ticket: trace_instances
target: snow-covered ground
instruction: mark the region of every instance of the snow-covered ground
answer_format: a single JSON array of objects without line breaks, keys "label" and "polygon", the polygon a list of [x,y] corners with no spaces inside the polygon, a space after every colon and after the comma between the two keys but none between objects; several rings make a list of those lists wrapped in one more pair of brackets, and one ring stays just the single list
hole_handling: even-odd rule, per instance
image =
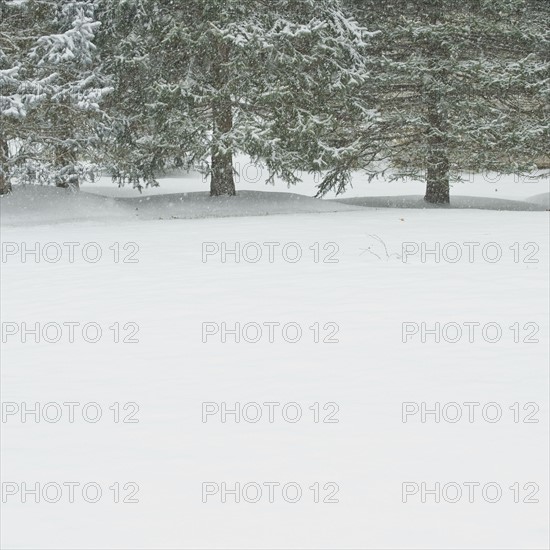
[{"label": "snow-covered ground", "polygon": [[[240,183],[248,191],[237,198],[208,200],[199,177],[163,179],[161,188],[147,191],[140,197],[105,180],[77,195],[49,188],[16,189],[12,196],[2,199],[2,548],[183,549],[183,548],[548,548],[549,220],[547,211],[518,211],[517,201],[544,205],[549,183],[475,180],[453,189],[454,196],[480,197],[479,207],[496,203],[486,199],[506,199],[516,202],[511,210],[370,208],[311,197],[313,181],[286,192],[284,188]],[[421,195],[422,187],[416,184],[357,183],[347,197]],[[21,502],[21,484],[51,483],[47,497],[54,501],[56,487],[65,487],[59,502]],[[56,405],[76,401],[74,422],[69,421],[67,405],[56,423],[28,415],[22,423],[21,410],[39,405],[55,418]],[[203,413],[256,402],[264,413],[255,423],[256,405],[245,407],[244,416],[237,424],[231,414],[222,422],[220,412],[203,418]],[[56,340],[56,324],[62,327],[59,342],[22,342],[22,322]],[[239,344],[230,332],[222,343],[219,328],[256,322],[263,329],[255,344],[257,325],[249,325]],[[249,485],[239,504],[230,492],[222,503],[222,483]],[[103,489],[97,504],[84,501],[82,484],[95,483]],[[104,332],[97,343],[85,342],[81,328],[86,322]],[[139,486],[138,503],[114,503],[115,483],[120,483],[120,500]],[[428,333],[423,344],[420,330],[446,324],[439,343]],[[443,409],[439,423],[429,414],[422,422],[421,405]],[[436,482],[444,493],[437,504],[431,492],[422,504],[422,488],[436,489]],[[138,343],[113,343],[118,322],[120,339],[131,338],[136,327]],[[96,424],[90,421],[98,407],[82,405],[96,401],[104,414]],[[80,483],[70,503],[65,481]],[[23,247],[38,247],[40,256],[22,256]],[[315,503],[316,482],[321,498],[339,502]],[[274,422],[263,403],[274,402]],[[73,344],[66,323],[76,322]],[[420,253],[439,246],[440,256]],[[454,423],[457,402],[464,417]],[[453,344],[457,323],[463,338]],[[119,408],[120,418],[139,422],[113,422]],[[293,424],[297,405],[304,416]],[[268,485],[273,482],[273,503],[269,502]],[[457,483],[463,497],[454,504]],[[293,503],[296,486],[304,493]]]}]

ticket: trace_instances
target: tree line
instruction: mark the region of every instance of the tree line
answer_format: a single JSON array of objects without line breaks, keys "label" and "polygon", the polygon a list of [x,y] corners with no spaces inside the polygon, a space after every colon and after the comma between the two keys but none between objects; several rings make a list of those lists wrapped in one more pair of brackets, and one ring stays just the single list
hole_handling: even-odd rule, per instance
[{"label": "tree line", "polygon": [[345,191],[355,170],[366,171],[370,177],[409,178],[425,181],[427,202],[448,204],[450,183],[466,171],[492,170],[502,173],[527,174],[548,166],[550,75],[550,2],[543,0],[169,0],[0,0],[0,195],[10,192],[13,183],[40,183],[76,189],[100,170],[109,172],[119,185],[130,184],[138,189],[157,184],[157,178],[170,169],[200,169],[209,175],[211,195],[235,195],[233,155],[245,154],[268,170],[267,184],[277,177],[292,185],[304,171],[321,175],[317,194]]}]

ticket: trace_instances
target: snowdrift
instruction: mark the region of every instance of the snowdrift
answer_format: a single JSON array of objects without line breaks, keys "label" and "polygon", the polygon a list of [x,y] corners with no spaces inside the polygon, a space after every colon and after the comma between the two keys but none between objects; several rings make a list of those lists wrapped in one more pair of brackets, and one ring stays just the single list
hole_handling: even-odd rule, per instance
[{"label": "snowdrift", "polygon": [[[387,208],[424,209],[443,208],[468,209],[496,210],[501,211],[543,211],[548,209],[548,194],[542,194],[532,198],[536,200],[523,201],[484,197],[466,196],[459,196],[451,197],[451,205],[436,205],[425,202],[423,195],[361,197],[345,199],[336,199],[335,202],[339,202],[343,204],[366,207]],[[544,199],[546,196],[546,203]]]},{"label": "snowdrift", "polygon": [[[171,193],[128,197],[107,196],[85,191],[77,192],[53,187],[33,186],[15,186],[13,193],[0,199],[0,220],[2,224],[12,226],[78,222],[190,219],[314,213],[345,212],[370,208],[423,209],[438,209],[442,207],[426,203],[421,195],[377,196],[325,200],[288,192],[258,191],[243,190],[235,197],[210,197],[208,192]],[[443,207],[449,209],[476,209],[506,211],[544,211],[549,209],[548,193],[543,193],[526,200],[515,200],[468,196],[456,196],[451,199],[451,205]]]},{"label": "snowdrift", "polygon": [[3,225],[25,225],[87,221],[175,219],[246,216],[258,216],[284,214],[335,212],[356,210],[362,207],[343,204],[290,193],[280,193],[253,191],[240,191],[237,197],[212,197],[206,192],[181,193],[131,197],[107,197],[82,191],[77,192],[51,187],[29,186],[17,186],[11,195],[2,197],[0,201],[0,220]]}]

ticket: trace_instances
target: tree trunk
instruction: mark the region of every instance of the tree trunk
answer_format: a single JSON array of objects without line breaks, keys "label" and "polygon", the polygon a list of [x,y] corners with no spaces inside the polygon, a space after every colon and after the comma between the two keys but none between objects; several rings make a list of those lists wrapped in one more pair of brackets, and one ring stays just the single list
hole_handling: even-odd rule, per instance
[{"label": "tree trunk", "polygon": [[232,127],[232,112],[230,103],[227,101],[213,107],[214,131],[212,148],[211,169],[211,181],[210,192],[211,196],[229,195],[232,196],[236,195],[233,167],[233,155],[231,150],[223,150],[223,146],[219,142],[222,135],[231,131]]},{"label": "tree trunk", "polygon": [[218,46],[218,58],[213,70],[214,85],[219,94],[213,101],[212,108],[213,130],[211,156],[211,181],[210,192],[211,196],[227,195],[232,196],[236,195],[233,167],[233,154],[225,139],[226,135],[230,133],[233,127],[233,116],[231,98],[225,89],[229,80],[228,69],[230,50],[228,45],[222,42]]},{"label": "tree trunk", "polygon": [[449,162],[445,136],[444,117],[440,110],[437,92],[433,91],[429,94],[428,103],[428,119],[430,127],[430,134],[428,137],[428,150],[426,172],[426,178],[427,184],[425,197],[425,201],[434,204],[450,204]]},{"label": "tree trunk", "polygon": [[9,155],[8,142],[4,139],[0,138],[0,195],[4,195],[10,193],[12,190],[11,183],[9,179],[7,162],[8,164],[8,153]]},{"label": "tree trunk", "polygon": [[[425,201],[434,204],[450,204],[450,190],[449,175],[450,165],[448,155],[446,133],[446,116],[443,105],[442,93],[447,75],[444,62],[449,58],[448,48],[440,42],[441,39],[436,36],[428,47],[428,54],[432,71],[430,82],[425,98],[427,110],[427,119],[429,128],[428,143],[428,152],[426,162],[426,179],[427,183]],[[434,26],[440,22],[443,15],[443,5],[441,0],[429,0],[426,4],[429,11],[429,23]]]},{"label": "tree trunk", "polygon": [[449,163],[445,153],[434,149],[430,154],[428,161],[427,176],[427,184],[425,197],[425,201],[434,204],[450,204],[450,198],[449,169]]}]

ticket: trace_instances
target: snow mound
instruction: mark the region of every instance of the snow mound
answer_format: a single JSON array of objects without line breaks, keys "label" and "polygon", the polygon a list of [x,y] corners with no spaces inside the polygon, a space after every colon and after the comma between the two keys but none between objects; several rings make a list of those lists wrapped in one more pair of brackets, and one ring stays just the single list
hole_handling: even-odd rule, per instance
[{"label": "snow mound", "polygon": [[[177,193],[131,197],[111,197],[83,191],[77,192],[53,187],[28,185],[15,187],[13,193],[0,198],[0,222],[7,226],[38,225],[54,223],[150,220],[214,218],[260,216],[288,214],[321,213],[355,211],[370,208],[424,209],[442,207],[426,203],[421,195],[360,197],[344,199],[325,200],[287,192],[240,191],[236,197],[212,197],[206,192]],[[450,205],[442,208],[512,211],[544,211],[549,209],[549,193],[532,196],[528,201],[466,196],[453,196]]]},{"label": "snow mound", "polygon": [[528,202],[544,206],[546,209],[550,209],[550,192],[539,194],[530,197],[526,199]]},{"label": "snow mound", "polygon": [[[361,197],[345,199],[336,199],[329,202],[337,202],[345,204],[364,207],[387,208],[422,209],[439,208],[464,209],[475,209],[505,211],[543,211],[548,210],[548,205],[543,202],[533,201],[522,201],[484,197],[466,196],[451,196],[451,205],[436,205],[425,202],[422,195],[409,195],[405,196],[387,196]],[[543,195],[538,195],[532,198],[545,196]]]},{"label": "snow mound", "polygon": [[17,226],[56,223],[121,220],[186,219],[194,218],[260,216],[283,214],[322,213],[361,210],[361,206],[352,206],[290,193],[269,193],[258,191],[240,191],[236,197],[211,197],[205,192],[198,192],[134,197],[107,197],[82,191],[78,192],[52,187],[34,186],[17,186],[10,195],[0,198],[0,220],[3,225]]},{"label": "snow mound", "polygon": [[111,220],[128,216],[124,208],[118,205],[116,201],[110,198],[48,186],[21,185],[14,187],[13,192],[0,198],[0,220],[3,225],[33,225],[70,222],[77,220],[82,221],[88,221]]},{"label": "snow mound", "polygon": [[223,196],[219,197],[212,197],[206,192],[183,193],[131,198],[123,198],[117,199],[118,204],[123,204],[134,212],[137,217],[143,219],[166,219],[246,216],[258,216],[280,214],[319,213],[360,210],[360,206],[347,205],[286,192],[240,191],[236,197]]}]

